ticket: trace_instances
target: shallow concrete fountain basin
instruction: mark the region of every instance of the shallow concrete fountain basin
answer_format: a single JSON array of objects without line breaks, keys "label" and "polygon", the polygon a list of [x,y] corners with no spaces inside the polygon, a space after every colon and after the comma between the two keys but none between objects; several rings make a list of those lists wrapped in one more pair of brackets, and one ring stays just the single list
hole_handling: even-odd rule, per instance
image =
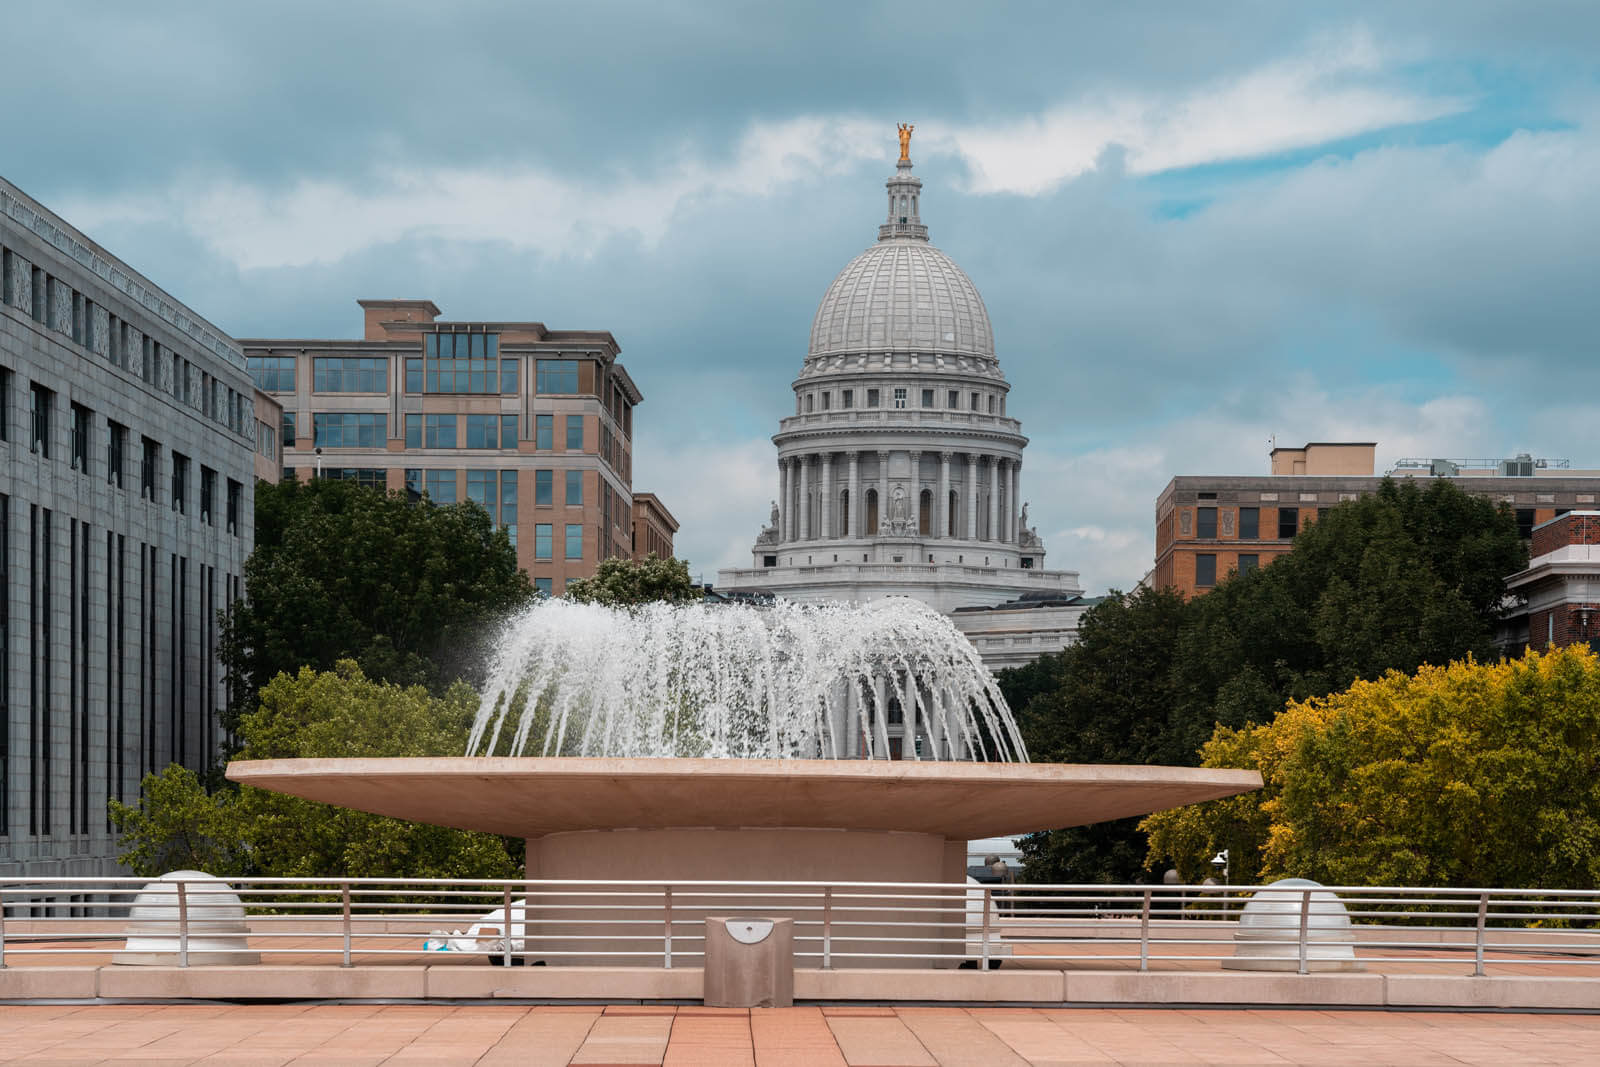
[{"label": "shallow concrete fountain basin", "polygon": [[[527,877],[541,879],[793,882],[797,881],[947,883],[965,893],[966,841],[1122,818],[1254,790],[1262,784],[1254,771],[1170,767],[930,762],[620,758],[453,757],[449,758],[240,761],[229,765],[227,777],[240,783],[379,814],[527,839]],[[956,953],[964,933],[933,922],[909,925],[890,902],[878,909],[859,897],[856,952],[871,953]],[[611,909],[599,893],[594,910],[564,910],[559,917],[529,914],[530,925],[550,944],[566,921],[587,947],[617,949],[594,940]],[[603,962],[570,957],[559,962]]]}]

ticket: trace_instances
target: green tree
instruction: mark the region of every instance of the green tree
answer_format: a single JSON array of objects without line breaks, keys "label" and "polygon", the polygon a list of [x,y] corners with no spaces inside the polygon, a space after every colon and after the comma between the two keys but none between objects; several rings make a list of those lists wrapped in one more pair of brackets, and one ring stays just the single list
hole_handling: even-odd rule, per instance
[{"label": "green tree", "polygon": [[[1017,718],[1031,761],[1068,763],[1158,763],[1172,760],[1163,730],[1173,702],[1170,662],[1187,606],[1174,592],[1142,589],[1127,597],[1114,592],[1082,615],[1077,644],[1023,668],[1001,672],[997,679]],[[1028,835],[1021,843],[1026,878],[1038,882],[1119,882],[1136,878],[1146,851],[1133,819]]]},{"label": "green tree", "polygon": [[1270,724],[1235,732],[1222,727],[1204,752],[1206,765],[1256,767],[1267,784],[1258,794],[1150,816],[1151,861],[1171,858],[1181,866],[1197,854],[1232,844],[1235,863],[1250,862],[1254,880],[1301,875],[1331,884],[1466,885],[1600,889],[1600,661],[1588,648],[1576,647],[1485,665],[1468,658],[1443,667],[1427,666],[1410,675],[1395,671],[1328,697],[1292,703]]},{"label": "green tree", "polygon": [[642,560],[613,558],[601,561],[592,577],[572,580],[567,583],[565,593],[567,599],[610,606],[633,606],[653,602],[683,603],[703,599],[704,593],[692,580],[686,562],[677,558],[659,559],[652,553]]},{"label": "green tree", "polygon": [[[145,778],[142,802],[130,806],[111,801],[111,816],[122,837],[122,861],[142,877],[180,868],[200,869],[219,875],[330,877],[420,877],[497,878],[517,875],[521,844],[496,837],[369,814],[252,788],[220,789],[208,794],[194,773],[176,765]],[[354,661],[341,661],[334,671],[281,674],[260,691],[260,709],[242,717],[243,759],[454,755],[462,751],[478,701],[471,689],[459,683],[437,698],[421,686],[403,687],[366,678]]]},{"label": "green tree", "polygon": [[[1324,696],[1359,680],[1468,656],[1489,657],[1506,577],[1527,564],[1511,511],[1464,493],[1448,482],[1384,481],[1374,495],[1330,509],[1296,538],[1292,550],[1262,570],[1227,577],[1209,594],[1184,603],[1173,594],[1138,594],[1119,607],[1111,600],[1084,614],[1079,644],[1065,652],[1055,670],[1061,680],[1054,692],[1031,693],[1020,717],[1032,758],[1191,765],[1219,725],[1239,730],[1270,721],[1289,701]],[[1099,870],[1106,880],[1132,881],[1142,873],[1122,861],[1145,850],[1135,821],[1114,829],[1037,840],[1040,864],[1028,868],[1030,878],[1065,880],[1069,869],[1050,857],[1076,856],[1074,871]]]},{"label": "green tree", "polygon": [[246,597],[224,621],[220,647],[232,694],[229,730],[236,728],[238,715],[253,708],[256,692],[282,671],[294,674],[306,666],[325,671],[344,658],[356,659],[370,677],[405,684],[423,684],[440,693],[455,678],[477,679],[487,630],[533,595],[506,535],[474,504],[438,506],[408,502],[401,493],[384,494],[343,481],[318,479],[305,484],[291,479],[279,485],[259,484],[256,491],[256,546],[245,566]]}]

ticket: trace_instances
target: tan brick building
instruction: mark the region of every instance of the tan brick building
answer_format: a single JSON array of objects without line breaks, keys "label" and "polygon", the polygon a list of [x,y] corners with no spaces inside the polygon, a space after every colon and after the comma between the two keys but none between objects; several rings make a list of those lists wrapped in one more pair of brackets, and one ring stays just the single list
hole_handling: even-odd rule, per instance
[{"label": "tan brick building", "polygon": [[[446,502],[474,500],[510,533],[521,564],[541,590],[559,596],[568,579],[590,575],[602,558],[633,556],[635,496],[632,489],[633,415],[642,395],[618,359],[620,345],[607,331],[555,331],[538,322],[445,321],[429,300],[361,300],[365,326],[360,339],[250,339],[241,342],[258,387],[274,395],[283,405],[283,472],[301,477],[335,477]],[[670,557],[673,525],[654,545]]]},{"label": "tan brick building", "polygon": [[1186,475],[1173,478],[1156,500],[1155,565],[1143,583],[1156,588],[1172,587],[1187,597],[1208,591],[1229,573],[1264,566],[1290,549],[1294,535],[1329,508],[1375,491],[1385,477],[1445,477],[1465,491],[1513,508],[1522,535],[1529,539],[1536,526],[1576,509],[1593,507],[1600,492],[1600,470],[1572,470],[1562,461],[1537,460],[1525,455],[1503,460],[1401,459],[1384,475],[1377,475],[1375,442],[1313,442],[1299,448],[1274,448],[1271,454],[1270,474],[1254,476]]},{"label": "tan brick building", "polygon": [[652,554],[661,559],[671,558],[673,554],[673,538],[680,525],[662,502],[652,493],[641,493],[633,495],[632,530],[632,549],[635,558],[642,559]]}]

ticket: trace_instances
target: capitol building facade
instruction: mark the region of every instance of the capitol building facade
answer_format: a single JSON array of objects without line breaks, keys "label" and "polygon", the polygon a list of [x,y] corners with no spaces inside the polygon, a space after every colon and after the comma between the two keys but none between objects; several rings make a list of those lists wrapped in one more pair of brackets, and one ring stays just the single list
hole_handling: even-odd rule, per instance
[{"label": "capitol building facade", "polygon": [[993,667],[1014,666],[1071,643],[1084,603],[1076,571],[1045,569],[1045,546],[1029,521],[1021,483],[1026,436],[1006,408],[1010,389],[996,356],[990,320],[978,289],[949,256],[931,244],[920,214],[921,181],[913,174],[905,136],[896,173],[886,182],[888,211],[875,244],[849,262],[829,286],[814,317],[807,356],[793,385],[796,407],[773,438],[778,448],[778,492],[768,523],[755,539],[750,567],[720,571],[718,589],[736,593],[767,593],[802,602],[829,600],[864,602],[888,596],[911,596],[951,616]]}]

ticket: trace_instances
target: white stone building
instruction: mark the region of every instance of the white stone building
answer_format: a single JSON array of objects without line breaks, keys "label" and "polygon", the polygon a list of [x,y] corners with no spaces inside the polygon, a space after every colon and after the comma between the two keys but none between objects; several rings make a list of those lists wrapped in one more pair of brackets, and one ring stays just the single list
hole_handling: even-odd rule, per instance
[{"label": "white stone building", "polygon": [[[904,154],[887,186],[888,214],[875,244],[848,263],[827,289],[814,319],[807,356],[794,383],[795,413],[783,419],[778,434],[779,496],[755,543],[751,567],[720,571],[718,589],[733,593],[769,593],[804,602],[911,596],[947,614],[971,637],[985,631],[977,646],[992,666],[1012,666],[1069,644],[1082,608],[1077,572],[1045,569],[1045,548],[1028,520],[1020,482],[1026,437],[1007,411],[1008,384],[1000,367],[985,304],[971,280],[946,254],[930,244],[920,216],[920,182]],[[1030,605],[1022,609],[1000,606],[1021,599]],[[1048,613],[1048,632],[1033,632]],[[1060,610],[1034,611],[1041,600]]]}]

